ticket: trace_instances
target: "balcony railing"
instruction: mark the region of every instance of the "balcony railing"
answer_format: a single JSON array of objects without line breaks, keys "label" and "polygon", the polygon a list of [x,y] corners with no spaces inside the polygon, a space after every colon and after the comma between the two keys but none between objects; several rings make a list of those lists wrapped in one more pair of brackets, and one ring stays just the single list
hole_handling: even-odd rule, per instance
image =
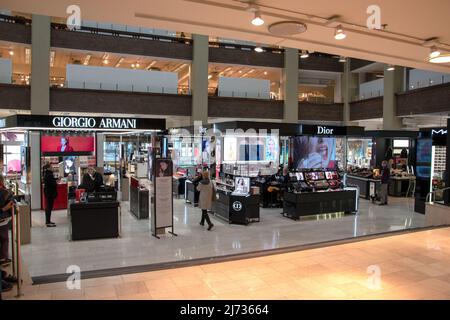
[{"label": "balcony railing", "polygon": [[[70,31],[83,32],[98,34],[102,34],[114,36],[131,38],[142,39],[154,40],[168,42],[182,43],[188,45],[192,45],[192,39],[189,38],[158,34],[158,30],[155,29],[136,27],[126,25],[104,24],[105,23],[100,24],[95,22],[83,22],[79,29],[74,29]],[[66,24],[56,23],[52,23],[51,25],[53,29],[62,30],[70,30]]]},{"label": "balcony railing", "polygon": [[380,90],[376,90],[374,91],[366,92],[366,93],[358,95],[352,97],[352,100],[353,102],[363,100],[374,98],[383,97],[384,93],[384,92]]},{"label": "balcony railing", "polygon": [[440,76],[432,77],[418,81],[410,82],[409,85],[408,90],[412,90],[422,88],[438,85],[450,82],[450,75],[442,75]]},{"label": "balcony railing", "polygon": [[21,16],[13,16],[2,14],[0,14],[0,21],[6,22],[9,23],[14,23],[26,25],[31,25],[31,19],[26,18]]},{"label": "balcony railing", "polygon": [[118,91],[123,92],[150,93],[167,94],[190,95],[191,93],[190,89],[186,86],[179,86],[176,88],[172,87],[158,86],[153,86],[137,84],[130,84],[108,83],[91,82],[87,82],[65,81],[64,83],[54,84],[51,85],[52,87],[59,88],[80,89],[93,90]]}]

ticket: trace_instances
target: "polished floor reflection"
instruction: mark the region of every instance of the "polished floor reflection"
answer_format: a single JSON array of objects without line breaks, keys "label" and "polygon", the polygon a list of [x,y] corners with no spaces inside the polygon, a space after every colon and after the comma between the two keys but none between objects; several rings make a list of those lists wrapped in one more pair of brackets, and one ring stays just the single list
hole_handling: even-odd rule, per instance
[{"label": "polished floor reflection", "polygon": [[79,241],[69,241],[69,227],[66,211],[56,211],[53,219],[57,224],[56,228],[44,228],[44,213],[40,212],[33,212],[32,244],[22,246],[23,259],[32,277],[65,273],[68,266],[77,265],[84,271],[98,270],[218,256],[287,247],[355,237],[424,226],[425,221],[424,216],[413,212],[413,199],[391,198],[389,206],[377,206],[365,200],[360,200],[360,214],[342,216],[330,215],[311,217],[298,221],[293,221],[280,215],[281,209],[261,209],[261,222],[252,224],[248,226],[230,225],[214,217],[212,218],[216,227],[214,231],[208,231],[198,224],[201,215],[200,210],[184,203],[184,200],[174,200],[174,211],[175,231],[179,237],[167,235],[158,240],[150,235],[149,220],[136,220],[128,211],[128,203],[122,203],[122,237],[118,239]]},{"label": "polished floor reflection", "polygon": [[[450,299],[450,227],[404,234],[315,249],[234,261],[183,268],[82,280],[80,290],[68,290],[65,282],[31,286],[28,278],[22,299],[421,299]],[[13,298],[14,292],[6,294],[6,298]]]}]

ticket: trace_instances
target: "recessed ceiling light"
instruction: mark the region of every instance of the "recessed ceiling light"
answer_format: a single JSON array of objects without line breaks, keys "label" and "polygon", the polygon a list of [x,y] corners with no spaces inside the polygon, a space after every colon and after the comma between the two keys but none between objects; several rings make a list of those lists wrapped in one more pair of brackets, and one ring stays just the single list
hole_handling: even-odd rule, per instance
[{"label": "recessed ceiling light", "polygon": [[251,23],[256,26],[260,26],[264,24],[264,20],[261,17],[261,13],[258,9],[254,14],[254,18],[252,19]]},{"label": "recessed ceiling light", "polygon": [[264,51],[262,47],[258,46],[254,48],[254,52],[255,51],[259,53],[263,52]]},{"label": "recessed ceiling light", "polygon": [[309,54],[307,50],[302,50],[301,53],[300,57],[303,59],[308,58],[309,56]]},{"label": "recessed ceiling light", "polygon": [[208,79],[211,79],[212,77],[212,75],[210,73],[208,76]]},{"label": "recessed ceiling light", "polygon": [[385,70],[390,71],[394,71],[395,70],[395,66],[391,65],[388,65],[387,69]]},{"label": "recessed ceiling light", "polygon": [[450,54],[442,54],[434,58],[430,58],[429,61],[431,63],[438,63],[436,64],[445,63],[450,63]]},{"label": "recessed ceiling light", "polygon": [[342,26],[343,25],[338,25],[335,30],[335,33],[334,38],[337,40],[342,40],[346,38],[346,35]]},{"label": "recessed ceiling light", "polygon": [[264,75],[267,75],[268,74],[267,71],[264,71]]},{"label": "recessed ceiling light", "polygon": [[14,51],[12,50],[13,49],[9,50],[9,55],[12,56],[14,55]]},{"label": "recessed ceiling light", "polygon": [[242,70],[239,70],[238,73],[242,74]]},{"label": "recessed ceiling light", "polygon": [[436,46],[432,46],[430,50],[429,58],[436,58],[440,56],[441,52],[437,48]]},{"label": "recessed ceiling light", "polygon": [[105,59],[101,62],[104,64],[108,64],[109,62],[109,60],[107,59]]}]

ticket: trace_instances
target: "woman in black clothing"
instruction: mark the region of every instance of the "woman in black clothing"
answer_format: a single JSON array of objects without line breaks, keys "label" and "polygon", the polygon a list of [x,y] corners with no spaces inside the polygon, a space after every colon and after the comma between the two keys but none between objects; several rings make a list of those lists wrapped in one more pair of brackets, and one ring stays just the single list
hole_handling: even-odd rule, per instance
[{"label": "woman in black clothing", "polygon": [[57,180],[54,176],[52,171],[50,169],[50,164],[46,163],[43,168],[44,172],[44,192],[46,203],[46,208],[45,212],[46,220],[46,227],[54,227],[57,225],[51,221],[51,214],[53,209],[54,201],[57,196]]}]

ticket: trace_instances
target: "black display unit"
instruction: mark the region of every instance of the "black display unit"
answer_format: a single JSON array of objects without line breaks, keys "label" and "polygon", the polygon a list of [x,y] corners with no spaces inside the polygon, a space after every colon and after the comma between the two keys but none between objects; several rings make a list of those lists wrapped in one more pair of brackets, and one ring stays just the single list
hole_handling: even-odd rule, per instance
[{"label": "black display unit", "polygon": [[260,208],[259,204],[260,200],[260,195],[239,195],[233,194],[229,191],[218,189],[217,192],[217,198],[213,205],[214,214],[230,223],[247,225],[252,222],[260,222]]},{"label": "black display unit", "polygon": [[120,203],[116,201],[107,201],[103,202],[84,203],[80,202],[70,204],[68,211],[70,218],[70,230],[71,240],[82,240],[108,238],[115,238],[119,237],[119,217]]},{"label": "black display unit", "polygon": [[194,206],[197,206],[198,204],[199,196],[199,192],[196,188],[197,186],[198,185],[189,180],[186,180],[185,183],[185,200],[190,203]]},{"label": "black display unit", "polygon": [[129,204],[130,202],[130,212],[138,219],[149,219],[149,213],[150,209],[149,204],[149,189],[139,188],[138,180],[132,177],[130,183],[130,193],[129,195],[130,199]]},{"label": "black display unit", "polygon": [[[446,128],[428,128],[426,129],[421,129],[417,140],[416,157],[415,159],[416,165],[415,169],[416,177],[415,202],[414,211],[418,213],[425,214],[425,208],[426,198],[431,189],[431,184],[432,146],[446,146],[448,137]],[[447,146],[447,148],[447,154],[449,151]],[[446,161],[449,161],[448,156]]]},{"label": "black display unit", "polygon": [[340,190],[338,191],[310,192],[299,193],[291,192],[285,192],[284,196],[283,215],[298,221],[299,217],[305,216],[334,213],[342,212],[347,213],[355,213],[358,209],[357,190]]}]

